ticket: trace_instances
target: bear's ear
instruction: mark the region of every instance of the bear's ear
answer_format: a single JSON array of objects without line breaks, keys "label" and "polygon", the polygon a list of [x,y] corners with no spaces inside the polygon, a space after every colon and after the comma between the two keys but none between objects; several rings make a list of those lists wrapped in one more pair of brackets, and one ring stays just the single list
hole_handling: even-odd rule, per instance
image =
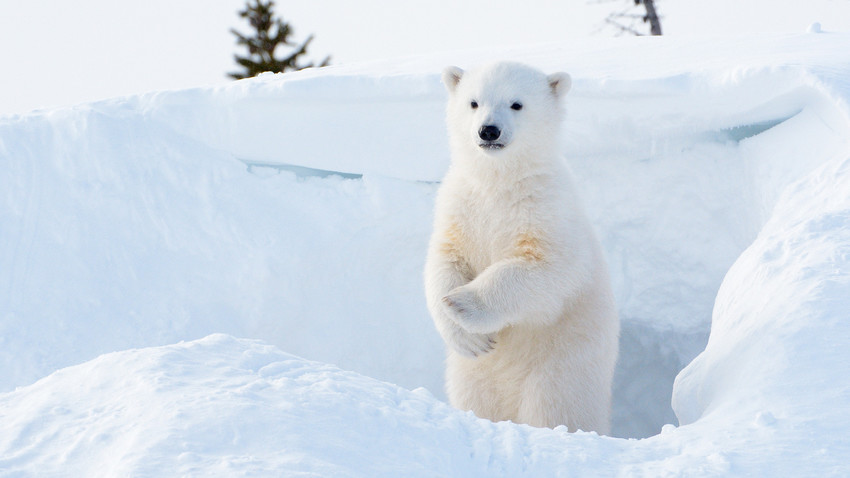
[{"label": "bear's ear", "polygon": [[569,74],[561,72],[558,72],[547,76],[548,83],[553,93],[556,97],[562,97],[571,89],[571,78]]},{"label": "bear's ear", "polygon": [[442,76],[442,80],[447,90],[451,93],[453,93],[462,77],[464,72],[463,70],[457,67],[453,66],[447,66],[443,71]]}]

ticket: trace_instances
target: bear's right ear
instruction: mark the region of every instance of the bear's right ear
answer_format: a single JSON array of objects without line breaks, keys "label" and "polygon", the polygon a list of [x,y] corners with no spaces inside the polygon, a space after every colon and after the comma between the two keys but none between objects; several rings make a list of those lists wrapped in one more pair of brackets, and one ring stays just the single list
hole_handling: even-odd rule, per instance
[{"label": "bear's right ear", "polygon": [[453,66],[449,66],[444,69],[442,75],[442,80],[446,88],[450,93],[454,92],[463,75],[464,71],[457,67]]}]

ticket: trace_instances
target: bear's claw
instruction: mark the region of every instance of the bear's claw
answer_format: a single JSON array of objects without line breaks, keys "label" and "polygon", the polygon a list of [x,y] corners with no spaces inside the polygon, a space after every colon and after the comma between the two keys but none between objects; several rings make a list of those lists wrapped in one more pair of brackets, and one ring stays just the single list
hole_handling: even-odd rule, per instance
[{"label": "bear's claw", "polygon": [[492,335],[471,333],[466,331],[456,324],[451,324],[449,333],[446,339],[447,344],[460,355],[471,358],[475,358],[488,353],[494,350],[496,343],[495,339]]}]

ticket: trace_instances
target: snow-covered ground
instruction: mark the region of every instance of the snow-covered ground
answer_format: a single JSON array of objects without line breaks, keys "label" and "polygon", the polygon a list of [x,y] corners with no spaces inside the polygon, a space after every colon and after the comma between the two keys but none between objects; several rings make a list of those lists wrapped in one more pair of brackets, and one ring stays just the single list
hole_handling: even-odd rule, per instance
[{"label": "snow-covered ground", "polygon": [[[850,377],[850,164],[850,33],[805,33],[728,39],[624,38],[412,58],[261,77],[217,87],[156,93],[0,119],[0,393],[0,474],[98,476],[246,475],[395,476],[782,475],[844,475],[850,473]],[[573,74],[563,145],[607,254],[623,323],[615,396],[614,438],[485,421],[442,404],[443,345],[425,310],[421,275],[437,184],[449,161],[439,72],[445,64],[471,65],[495,59],[514,59]]]}]

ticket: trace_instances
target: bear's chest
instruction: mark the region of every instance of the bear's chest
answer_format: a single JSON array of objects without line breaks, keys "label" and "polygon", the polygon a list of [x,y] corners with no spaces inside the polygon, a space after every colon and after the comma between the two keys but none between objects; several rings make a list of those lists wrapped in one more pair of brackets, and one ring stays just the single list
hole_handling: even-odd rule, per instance
[{"label": "bear's chest", "polygon": [[503,191],[498,194],[482,194],[475,191],[469,191],[460,197],[456,209],[456,219],[459,232],[459,248],[475,276],[495,262],[515,255],[531,237],[539,238],[547,234],[543,218],[546,214],[545,209],[537,197],[518,191]]}]

